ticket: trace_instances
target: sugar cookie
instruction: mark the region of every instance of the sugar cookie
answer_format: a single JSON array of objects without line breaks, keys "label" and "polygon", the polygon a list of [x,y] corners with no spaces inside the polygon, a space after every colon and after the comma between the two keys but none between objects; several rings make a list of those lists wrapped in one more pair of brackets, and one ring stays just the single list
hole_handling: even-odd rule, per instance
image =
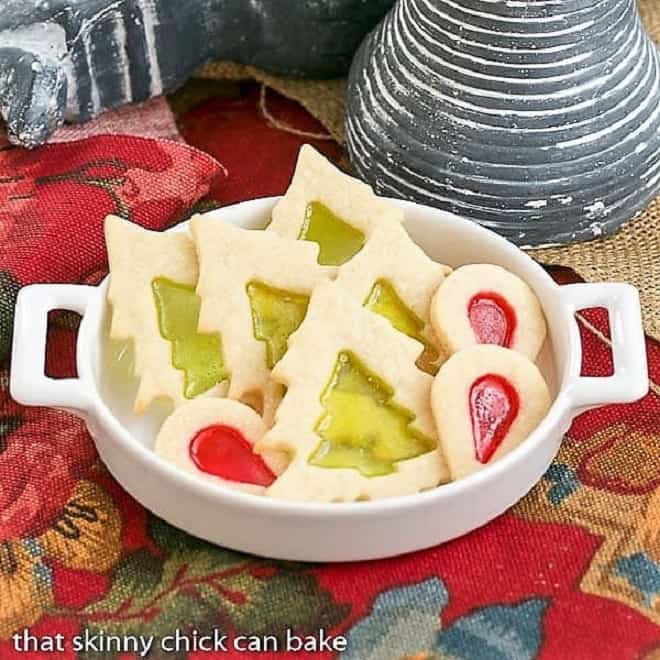
[{"label": "sugar cookie", "polygon": [[421,344],[394,329],[386,319],[363,308],[334,283],[321,283],[314,289],[305,321],[291,337],[288,351],[273,371],[273,378],[287,386],[287,392],[276,413],[274,426],[257,445],[257,451],[270,450],[283,451],[291,456],[291,464],[265,494],[273,498],[325,501],[349,501],[401,495],[433,487],[447,479],[447,469],[438,446],[430,405],[432,377],[417,368],[415,364]]},{"label": "sugar cookie", "polygon": [[440,369],[433,382],[431,402],[440,440],[452,479],[457,479],[479,470],[497,460],[520,444],[539,424],[549,409],[551,401],[547,386],[536,365],[518,352],[493,345],[474,345],[454,354]]},{"label": "sugar cookie", "polygon": [[134,341],[135,371],[140,381],[134,404],[134,413],[141,414],[155,398],[170,398],[175,406],[199,395],[219,393],[227,375],[222,358],[222,344],[219,336],[198,334],[199,298],[193,293],[198,274],[197,260],[193,243],[185,233],[163,233],[146,230],[130,222],[114,216],[108,216],[104,223],[110,270],[108,298],[112,311],[110,334],[111,339]]},{"label": "sugar cookie", "polygon": [[314,286],[327,278],[327,271],[317,264],[318,244],[285,239],[272,232],[242,229],[224,222],[215,213],[195,216],[189,223],[198,253],[200,270],[197,292],[202,301],[199,319],[199,332],[216,333],[222,337],[224,360],[230,375],[229,398],[253,402],[260,399],[256,406],[268,419],[279,402],[280,386],[270,381],[270,371],[286,351],[289,335],[299,326],[306,314],[309,297]]},{"label": "sugar cookie", "polygon": [[289,188],[285,195],[275,206],[272,212],[272,222],[267,229],[287,238],[314,241],[320,246],[318,257],[319,265],[336,266],[343,264],[359,252],[377,227],[393,222],[400,223],[403,219],[403,213],[384,199],[377,197],[368,185],[342,172],[310,145],[304,145],[300,150],[294,175]]},{"label": "sugar cookie", "polygon": [[336,280],[337,284],[345,289],[346,293],[372,311],[387,318],[397,330],[419,341],[425,349],[416,362],[419,368],[434,375],[443,360],[440,346],[430,323],[430,306],[433,295],[451,269],[432,260],[412,240],[402,225],[395,223],[390,223],[379,228],[361,252],[340,268]]},{"label": "sugar cookie", "polygon": [[519,352],[534,360],[543,344],[546,334],[546,323],[539,302],[531,288],[522,280],[502,267],[486,264],[474,264],[460,267],[448,276],[434,296],[431,308],[431,322],[440,341],[450,354],[476,343],[499,345]]},{"label": "sugar cookie", "polygon": [[219,483],[231,488],[262,495],[265,488],[271,485],[287,464],[287,455],[275,452],[266,452],[261,456],[255,453],[252,446],[262,438],[267,428],[261,417],[250,407],[234,400],[223,398],[202,398],[187,403],[176,409],[164,422],[156,439],[154,450],[159,456],[183,470],[212,483]]}]

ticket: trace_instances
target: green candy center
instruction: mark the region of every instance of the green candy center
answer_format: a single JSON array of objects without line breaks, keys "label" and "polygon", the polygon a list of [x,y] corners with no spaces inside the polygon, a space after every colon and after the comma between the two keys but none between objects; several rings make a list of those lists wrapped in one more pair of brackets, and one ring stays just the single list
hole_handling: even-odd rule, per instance
[{"label": "green candy center", "polygon": [[302,294],[298,294],[275,288],[258,281],[252,281],[247,286],[247,293],[250,302],[253,324],[253,331],[255,338],[266,343],[267,364],[270,369],[279,361],[286,351],[289,336],[299,327],[305,317],[310,297]]},{"label": "green candy center", "polygon": [[360,231],[344,221],[331,211],[328,207],[317,201],[313,201],[308,204],[303,225],[298,238],[304,240],[313,241],[319,244],[320,248],[318,259],[318,263],[322,265],[342,265],[360,251],[365,242],[365,235]]},{"label": "green candy center", "polygon": [[384,280],[379,280],[374,285],[364,304],[366,308],[388,319],[395,329],[418,341],[424,345],[424,351],[417,361],[417,366],[428,373],[435,374],[438,369],[438,361],[439,357],[437,352],[422,335],[424,324],[404,303],[398,295],[391,284]]},{"label": "green candy center", "polygon": [[353,468],[368,477],[387,475],[396,471],[395,462],[422,455],[435,447],[434,441],[410,426],[415,417],[410,411],[392,401],[394,393],[391,387],[365,367],[353,353],[343,350],[339,355],[331,377],[321,396],[321,402],[325,410],[317,422],[315,432],[323,439],[308,460],[311,465],[327,468]]},{"label": "green candy center", "polygon": [[221,338],[216,334],[199,334],[197,330],[201,301],[195,292],[194,287],[174,282],[166,278],[160,277],[152,280],[152,288],[158,319],[159,328],[161,336],[172,343],[172,364],[175,368],[184,372],[184,398],[192,399],[227,379],[229,375],[223,363]]}]

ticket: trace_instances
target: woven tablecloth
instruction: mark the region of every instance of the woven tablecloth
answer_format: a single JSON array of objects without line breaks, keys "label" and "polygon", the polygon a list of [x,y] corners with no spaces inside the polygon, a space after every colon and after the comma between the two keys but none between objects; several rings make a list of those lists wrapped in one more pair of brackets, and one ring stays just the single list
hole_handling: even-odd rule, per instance
[{"label": "woven tablecloth", "polygon": [[[660,658],[660,392],[657,388],[638,404],[608,407],[584,414],[574,422],[553,465],[533,491],[509,512],[467,536],[433,549],[388,560],[337,565],[312,565],[259,559],[198,541],[151,515],[122,490],[106,471],[82,422],[61,411],[21,407],[9,398],[7,349],[17,287],[32,282],[96,282],[107,272],[101,231],[103,216],[113,211],[151,228],[169,227],[192,211],[285,191],[300,144],[309,140],[339,164],[346,164],[344,150],[333,140],[309,138],[325,131],[300,105],[254,84],[192,83],[170,100],[184,142],[162,138],[162,127],[173,126],[168,108],[158,103],[131,127],[134,133],[160,126],[158,139],[123,136],[91,136],[82,141],[53,144],[30,153],[0,144],[0,493],[0,658],[133,658],[133,653],[94,652],[100,634],[154,639],[152,658],[201,658],[302,657],[295,653],[167,652],[158,645],[177,632],[190,639],[195,629],[201,634],[275,636],[283,645],[286,633],[319,637],[322,629],[348,645],[341,658],[359,660],[413,658],[518,659]],[[604,375],[611,367],[606,318],[596,311],[586,312],[580,324],[585,353],[583,374]],[[55,377],[74,373],[75,326],[69,314],[54,314],[50,328],[47,372]],[[660,345],[648,339],[650,379],[660,383]],[[59,633],[65,650],[52,653],[21,652],[23,643],[54,644]],[[568,270],[554,270],[561,282],[577,280]],[[333,653],[308,653],[308,657],[331,658]],[[88,639],[85,652],[75,652],[74,647]],[[33,638],[11,636],[26,629]]]}]

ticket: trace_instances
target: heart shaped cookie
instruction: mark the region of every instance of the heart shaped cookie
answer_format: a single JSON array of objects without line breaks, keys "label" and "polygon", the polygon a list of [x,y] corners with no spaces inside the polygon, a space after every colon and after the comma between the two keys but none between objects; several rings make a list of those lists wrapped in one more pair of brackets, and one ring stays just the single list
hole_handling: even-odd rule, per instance
[{"label": "heart shaped cookie", "polygon": [[440,369],[432,385],[431,403],[441,445],[452,479],[457,479],[479,470],[497,460],[520,444],[536,427],[548,411],[551,401],[547,385],[536,365],[519,353],[502,347],[490,345],[475,345],[455,353]]},{"label": "heart shaped cookie", "polygon": [[155,452],[164,459],[180,468],[204,479],[236,489],[261,495],[285,468],[288,461],[284,452],[267,451],[260,455],[254,451],[254,445],[261,440],[267,428],[260,416],[249,406],[230,399],[200,398],[179,407],[164,422],[156,439]]},{"label": "heart shaped cookie", "polygon": [[540,304],[531,288],[522,280],[503,268],[488,264],[473,264],[458,268],[445,279],[435,294],[431,306],[431,323],[440,342],[449,354],[475,344],[493,344],[520,352],[534,361],[546,337],[546,324]]}]

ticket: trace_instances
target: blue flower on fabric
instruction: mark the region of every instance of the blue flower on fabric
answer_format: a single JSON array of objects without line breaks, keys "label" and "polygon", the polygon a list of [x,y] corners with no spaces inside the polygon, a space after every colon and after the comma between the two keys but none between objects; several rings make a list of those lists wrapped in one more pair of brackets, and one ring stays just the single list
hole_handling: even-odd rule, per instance
[{"label": "blue flower on fabric", "polygon": [[39,539],[35,538],[26,538],[21,540],[23,546],[30,556],[34,557],[35,561],[32,566],[32,570],[33,578],[47,586],[48,588],[52,587],[52,569],[41,561],[44,555],[44,549]]},{"label": "blue flower on fabric", "polygon": [[575,472],[570,466],[560,463],[553,463],[548,469],[544,476],[545,479],[553,483],[547,494],[548,498],[553,505],[559,505],[565,499],[575,492],[580,487],[580,483]]},{"label": "blue flower on fabric", "polygon": [[436,576],[419,583],[391,589],[378,595],[374,601],[371,613],[355,625],[349,632],[347,638],[347,649],[341,656],[341,660],[381,660],[385,658],[400,658],[431,647],[439,624],[439,614],[448,602],[448,594],[444,583]]},{"label": "blue flower on fabric", "polygon": [[660,593],[660,563],[656,562],[645,552],[640,552],[619,558],[614,565],[615,573],[624,578],[638,591],[643,598],[646,607],[651,607],[654,600]]},{"label": "blue flower on fabric", "polygon": [[529,599],[515,605],[494,605],[480,608],[457,619],[445,628],[441,628],[440,616],[449,599],[448,591],[441,579],[433,577],[416,584],[393,588],[380,594],[375,600],[370,614],[357,623],[347,634],[347,649],[341,656],[341,660],[381,660],[385,658],[401,658],[422,653],[432,657],[450,657],[459,660],[532,660],[538,653],[542,640],[542,619],[548,603],[547,599]]},{"label": "blue flower on fabric", "polygon": [[433,650],[442,655],[467,660],[531,660],[537,656],[542,640],[541,623],[547,604],[547,599],[540,598],[527,600],[517,605],[495,605],[481,608],[456,620],[447,629],[438,631]]}]

